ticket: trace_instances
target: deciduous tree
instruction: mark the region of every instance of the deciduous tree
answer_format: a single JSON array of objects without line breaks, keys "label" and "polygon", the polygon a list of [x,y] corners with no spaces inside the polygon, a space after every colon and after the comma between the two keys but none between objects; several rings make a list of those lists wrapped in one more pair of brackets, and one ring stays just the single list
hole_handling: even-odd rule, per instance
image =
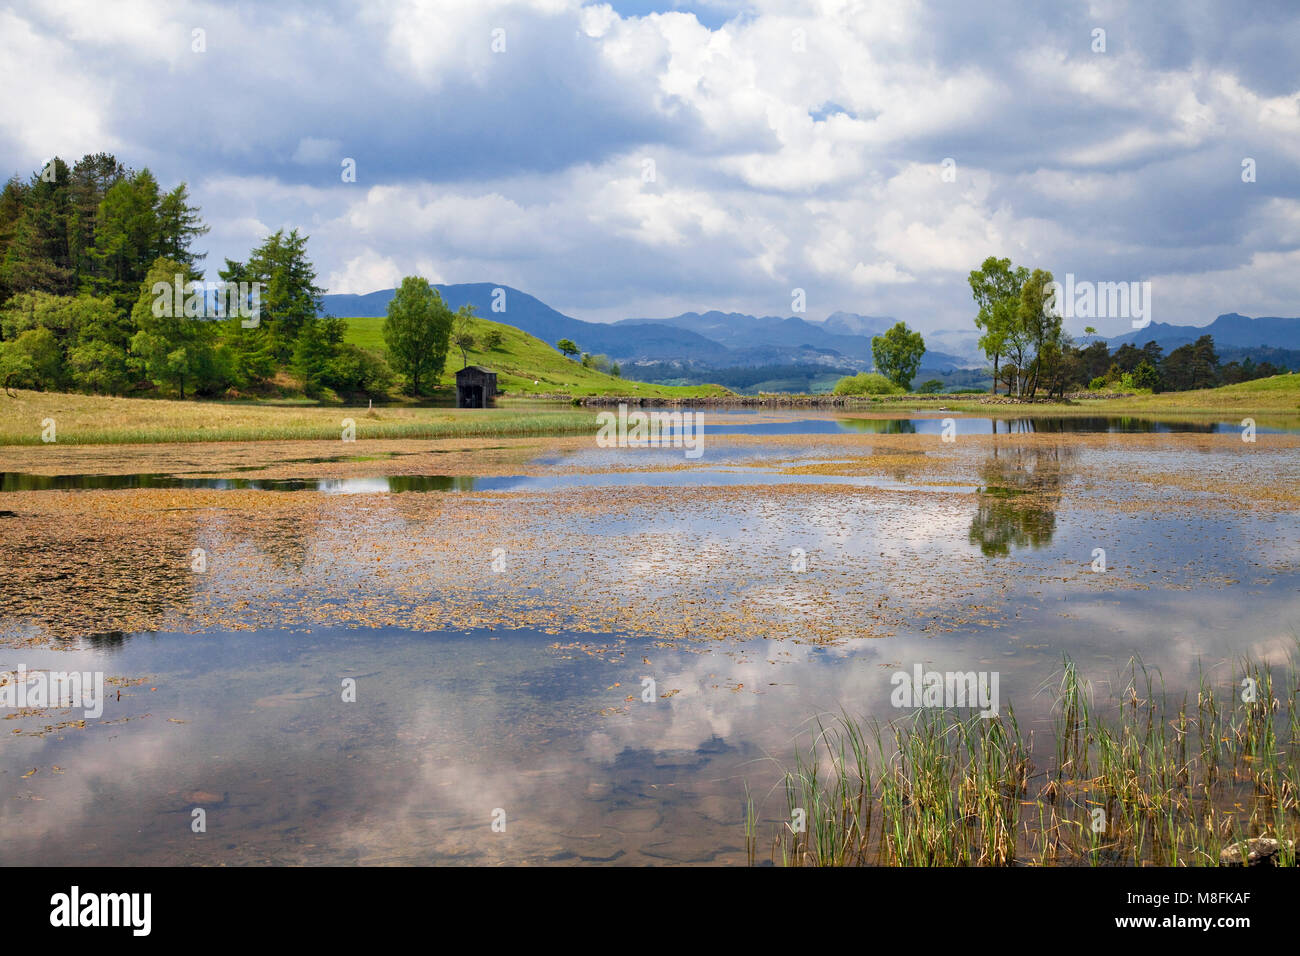
[{"label": "deciduous tree", "polygon": [[424,279],[417,276],[405,277],[389,305],[383,331],[390,362],[396,371],[405,377],[407,390],[414,394],[422,394],[435,384],[445,364],[453,321],[452,313],[436,290]]},{"label": "deciduous tree", "polygon": [[901,321],[881,335],[872,338],[872,351],[877,370],[895,384],[904,389],[909,389],[925,351],[925,344],[920,333],[909,330],[905,323]]}]

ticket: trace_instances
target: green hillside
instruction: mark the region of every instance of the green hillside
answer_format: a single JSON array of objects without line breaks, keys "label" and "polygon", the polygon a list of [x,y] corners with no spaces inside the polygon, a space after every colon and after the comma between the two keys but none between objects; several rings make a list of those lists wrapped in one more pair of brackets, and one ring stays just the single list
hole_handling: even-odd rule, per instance
[{"label": "green hillside", "polygon": [[[550,345],[514,327],[477,317],[474,322],[475,336],[482,339],[483,333],[492,328],[500,330],[502,341],[498,347],[490,351],[468,351],[468,364],[484,366],[498,373],[498,387],[511,394],[623,395],[657,397],[691,397],[729,394],[728,390],[718,385],[670,386],[631,381],[583,367],[580,362],[563,356]],[[345,341],[384,353],[386,349],[382,333],[383,317],[352,317],[346,319],[349,326]],[[440,384],[453,385],[455,372],[462,367],[462,353],[453,347],[448,354],[446,366],[440,380]]]},{"label": "green hillside", "polygon": [[1290,373],[1209,389],[1163,393],[1105,400],[1105,408],[1158,412],[1167,411],[1218,413],[1230,412],[1255,413],[1280,413],[1294,415],[1300,412],[1300,373]]}]

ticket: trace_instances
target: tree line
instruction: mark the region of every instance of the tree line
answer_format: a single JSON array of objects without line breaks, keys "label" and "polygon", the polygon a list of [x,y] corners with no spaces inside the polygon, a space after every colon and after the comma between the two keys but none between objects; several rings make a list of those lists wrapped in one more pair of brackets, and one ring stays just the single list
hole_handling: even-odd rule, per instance
[{"label": "tree line", "polygon": [[982,334],[978,344],[992,364],[992,393],[1005,386],[1007,395],[1033,397],[1040,391],[1059,398],[1069,391],[1104,388],[1149,389],[1156,392],[1201,389],[1280,374],[1288,371],[1265,361],[1257,363],[1250,359],[1221,364],[1210,335],[1204,335],[1167,353],[1153,340],[1140,348],[1126,342],[1112,352],[1104,340],[1086,341],[1097,333],[1090,327],[1085,330],[1085,343],[1079,346],[1063,328],[1063,321],[1051,298],[1052,272],[1013,266],[1008,258],[988,257],[968,278],[978,312],[974,321]]},{"label": "tree line", "polygon": [[[260,394],[285,390],[288,372],[308,395],[385,393],[396,377],[382,355],[343,341],[347,323],[336,317],[318,317],[323,293],[306,250],[307,236],[279,229],[255,247],[244,262],[227,259],[219,274],[224,283],[243,283],[258,290],[257,303],[241,302],[241,315],[223,313],[201,281],[199,266],[206,255],[193,249],[194,241],[208,232],[183,183],[165,190],[150,171],[129,169],[109,153],[86,155],[70,167],[58,157],[24,181],[15,176],[0,191],[0,384],[9,387],[121,395],[151,392],[189,396]],[[171,286],[185,291],[186,307],[168,308],[160,291]],[[255,304],[255,319],[244,318]]]},{"label": "tree line", "polygon": [[[500,327],[480,328],[469,305],[453,312],[424,278],[406,277],[390,305],[383,331],[388,357],[345,341],[346,319],[321,315],[323,294],[307,251],[308,236],[280,229],[256,246],[244,261],[227,260],[218,272],[224,291],[202,282],[199,266],[206,255],[193,249],[194,241],[208,232],[183,183],[165,191],[148,169],[132,171],[107,152],[85,156],[71,167],[58,157],[24,181],[15,175],[0,191],[0,387],[121,395],[153,393],[180,397],[262,395],[301,390],[311,397],[384,396],[397,384],[410,395],[429,395],[437,386],[451,348],[458,349],[466,365],[470,349],[496,350],[503,342]],[[241,289],[239,302],[225,297],[233,289]]]}]

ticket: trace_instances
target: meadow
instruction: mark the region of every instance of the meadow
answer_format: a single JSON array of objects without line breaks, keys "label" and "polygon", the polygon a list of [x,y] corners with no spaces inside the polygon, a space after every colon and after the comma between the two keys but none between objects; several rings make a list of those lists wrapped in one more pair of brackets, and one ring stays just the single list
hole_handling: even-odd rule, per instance
[{"label": "meadow", "polygon": [[595,411],[580,411],[561,405],[530,402],[490,409],[429,408],[411,405],[374,408],[330,406],[303,402],[269,403],[144,399],[23,391],[0,394],[0,445],[42,445],[43,422],[53,419],[58,444],[183,443],[341,439],[346,419],[354,424],[356,439],[381,438],[429,439],[571,434],[595,431]]}]

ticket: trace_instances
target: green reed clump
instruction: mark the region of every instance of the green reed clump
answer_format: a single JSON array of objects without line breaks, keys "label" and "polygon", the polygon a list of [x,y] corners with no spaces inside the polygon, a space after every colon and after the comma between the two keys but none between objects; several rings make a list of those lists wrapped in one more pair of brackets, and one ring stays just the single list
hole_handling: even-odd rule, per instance
[{"label": "green reed clump", "polygon": [[[1053,734],[1045,765],[1037,771],[1012,707],[989,719],[951,709],[920,709],[884,726],[840,716],[828,727],[819,722],[814,740],[784,775],[787,817],[773,837],[772,858],[788,865],[1219,865],[1222,850],[1243,839],[1269,835],[1282,841],[1280,864],[1295,865],[1294,841],[1300,829],[1300,691],[1293,652],[1283,675],[1259,661],[1230,662],[1230,676],[1216,687],[1202,668],[1195,698],[1169,699],[1161,674],[1133,658],[1112,699],[1100,707],[1074,662],[1065,658],[1051,706]],[[751,800],[747,802],[746,833],[752,863],[757,853],[759,818]]]},{"label": "green reed clump", "polygon": [[1003,865],[1014,858],[1020,803],[1029,775],[1028,749],[1013,714],[991,719],[921,710],[908,719],[889,725],[890,747],[886,749],[878,723],[867,729],[845,715],[828,728],[822,725],[809,752],[796,755],[796,767],[784,776],[788,817],[777,838],[774,856],[792,865],[849,865],[875,861],[907,865]]}]

